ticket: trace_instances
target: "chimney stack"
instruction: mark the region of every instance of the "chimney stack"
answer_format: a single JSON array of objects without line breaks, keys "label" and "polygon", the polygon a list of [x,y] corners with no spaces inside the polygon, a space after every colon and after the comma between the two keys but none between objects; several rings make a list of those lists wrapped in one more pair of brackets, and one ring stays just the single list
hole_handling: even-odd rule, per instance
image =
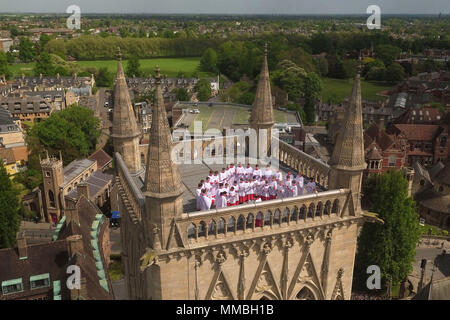
[{"label": "chimney stack", "polygon": [[75,254],[83,254],[84,249],[82,236],[80,235],[73,235],[66,238],[66,239],[68,243],[68,249],[69,257],[71,257]]},{"label": "chimney stack", "polygon": [[89,198],[89,185],[85,182],[81,182],[77,187],[78,200],[84,195],[88,200]]},{"label": "chimney stack", "polygon": [[19,232],[17,237],[17,241],[19,257],[21,259],[26,259],[27,257],[27,244],[25,236],[25,232]]}]

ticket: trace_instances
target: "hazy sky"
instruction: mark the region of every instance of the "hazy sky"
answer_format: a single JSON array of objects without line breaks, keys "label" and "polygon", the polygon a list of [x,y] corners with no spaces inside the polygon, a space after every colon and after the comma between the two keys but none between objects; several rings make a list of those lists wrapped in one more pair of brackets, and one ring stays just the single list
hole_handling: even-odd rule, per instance
[{"label": "hazy sky", "polygon": [[93,13],[146,13],[150,14],[167,13],[205,13],[228,14],[340,14],[344,13],[357,14],[365,14],[368,6],[374,4],[379,5],[382,13],[396,14],[405,13],[427,14],[450,13],[450,0],[444,0],[0,0],[0,12],[40,12],[63,13],[69,5],[74,4],[80,7],[82,12]]}]

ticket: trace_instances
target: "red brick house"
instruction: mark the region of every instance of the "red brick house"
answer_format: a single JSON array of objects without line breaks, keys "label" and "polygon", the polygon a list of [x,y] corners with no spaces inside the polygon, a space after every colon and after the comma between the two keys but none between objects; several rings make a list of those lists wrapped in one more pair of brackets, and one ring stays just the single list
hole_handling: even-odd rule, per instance
[{"label": "red brick house", "polygon": [[408,165],[412,166],[416,160],[423,165],[432,165],[439,161],[444,161],[448,159],[450,146],[448,125],[433,125],[411,124],[393,124],[388,128],[387,133],[396,137],[400,141],[404,140],[404,143],[408,145],[407,153]]},{"label": "red brick house", "polygon": [[364,133],[365,160],[368,166],[365,173],[366,175],[374,173],[384,173],[391,169],[400,169],[408,164],[406,162],[407,146],[404,139],[400,139],[394,135],[389,135],[376,124],[372,124]]}]

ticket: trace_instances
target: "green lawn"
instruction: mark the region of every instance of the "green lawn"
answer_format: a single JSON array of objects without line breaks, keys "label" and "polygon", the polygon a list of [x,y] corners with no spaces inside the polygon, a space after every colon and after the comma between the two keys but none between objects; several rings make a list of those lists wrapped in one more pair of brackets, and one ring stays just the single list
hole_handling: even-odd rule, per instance
[{"label": "green lawn", "polygon": [[432,230],[432,235],[441,236],[448,236],[448,232],[437,227],[425,224],[424,226],[419,226],[422,235],[428,235],[428,234],[430,227]]},{"label": "green lawn", "polygon": [[[322,90],[322,101],[327,104],[329,100],[335,103],[339,103],[346,98],[348,98],[351,94],[352,87],[353,83],[353,79],[342,79],[322,78],[323,89]],[[382,91],[390,88],[391,87],[383,83],[378,83],[370,82],[362,80],[361,83],[362,99],[374,101],[383,101],[387,98],[377,94]]]},{"label": "green lawn", "polygon": [[[169,77],[173,77],[177,76],[178,72],[182,71],[186,77],[191,77],[194,72],[198,72],[199,77],[204,77],[215,76],[212,74],[198,71],[200,61],[200,57],[185,57],[183,58],[167,58],[141,59],[140,62],[142,71],[147,75],[154,74],[154,70],[156,65],[160,66],[161,73],[166,75]],[[98,68],[103,67],[107,67],[111,72],[116,73],[117,67],[117,60],[99,60],[97,61],[80,61],[75,62],[82,67],[94,67]],[[9,67],[13,74],[17,77],[24,73],[29,76],[33,74],[34,63],[23,64],[25,63],[20,63],[18,64],[10,65]],[[126,69],[127,62],[124,60],[124,68]]]}]

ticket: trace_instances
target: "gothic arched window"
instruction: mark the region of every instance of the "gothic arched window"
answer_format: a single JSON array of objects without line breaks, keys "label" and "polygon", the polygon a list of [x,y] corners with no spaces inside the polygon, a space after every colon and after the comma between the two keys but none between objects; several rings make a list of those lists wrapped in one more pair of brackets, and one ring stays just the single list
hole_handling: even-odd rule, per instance
[{"label": "gothic arched window", "polygon": [[52,190],[49,190],[48,192],[49,202],[49,206],[53,208],[55,207],[55,199],[54,194]]}]

